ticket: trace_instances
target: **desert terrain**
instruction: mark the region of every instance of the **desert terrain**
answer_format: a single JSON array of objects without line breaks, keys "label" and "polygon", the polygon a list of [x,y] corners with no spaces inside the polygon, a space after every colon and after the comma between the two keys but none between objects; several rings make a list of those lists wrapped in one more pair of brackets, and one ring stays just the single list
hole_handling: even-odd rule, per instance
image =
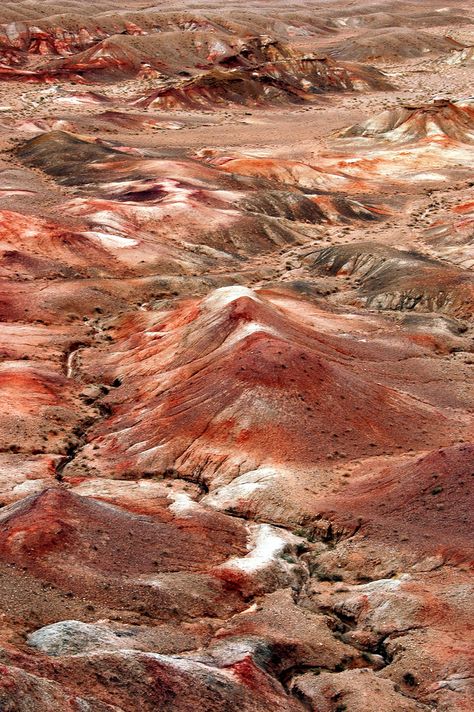
[{"label": "desert terrain", "polygon": [[474,11],[468,0],[309,0],[145,2],[130,0],[8,0],[0,5],[0,706],[1,712],[468,712],[474,708],[473,585],[474,367]]}]

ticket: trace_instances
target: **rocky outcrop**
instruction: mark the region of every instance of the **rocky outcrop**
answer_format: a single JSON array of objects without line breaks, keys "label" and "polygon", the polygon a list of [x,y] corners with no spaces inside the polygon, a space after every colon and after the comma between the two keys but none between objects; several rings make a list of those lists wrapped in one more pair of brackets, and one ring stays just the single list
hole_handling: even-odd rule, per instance
[{"label": "rocky outcrop", "polygon": [[456,268],[418,253],[402,251],[374,244],[360,243],[354,245],[342,245],[326,248],[306,259],[313,269],[336,275],[348,275],[356,279],[357,290],[340,297],[350,303],[363,303],[369,307],[388,310],[404,310],[428,312],[439,312],[459,318],[468,318],[472,315],[471,304],[474,283],[470,271]]}]

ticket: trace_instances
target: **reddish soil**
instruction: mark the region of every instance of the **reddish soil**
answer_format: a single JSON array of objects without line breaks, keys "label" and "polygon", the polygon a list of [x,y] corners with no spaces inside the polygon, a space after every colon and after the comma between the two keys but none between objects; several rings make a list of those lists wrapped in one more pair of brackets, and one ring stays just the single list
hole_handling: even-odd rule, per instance
[{"label": "reddish soil", "polygon": [[474,124],[473,75],[474,21],[466,0],[342,2],[195,2],[155,4],[143,1],[20,0],[0,5],[0,455],[0,709],[6,712],[234,712],[386,712],[467,712],[474,707],[472,640],[473,489]]}]

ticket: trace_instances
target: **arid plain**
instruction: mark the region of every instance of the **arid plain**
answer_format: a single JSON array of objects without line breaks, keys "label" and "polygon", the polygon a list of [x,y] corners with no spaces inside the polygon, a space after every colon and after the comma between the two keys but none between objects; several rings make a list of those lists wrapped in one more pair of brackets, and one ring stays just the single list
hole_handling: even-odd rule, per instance
[{"label": "arid plain", "polygon": [[473,562],[474,12],[468,0],[347,2],[340,0],[156,3],[100,0],[18,0],[0,5],[0,704],[1,712],[468,712],[474,708]]}]

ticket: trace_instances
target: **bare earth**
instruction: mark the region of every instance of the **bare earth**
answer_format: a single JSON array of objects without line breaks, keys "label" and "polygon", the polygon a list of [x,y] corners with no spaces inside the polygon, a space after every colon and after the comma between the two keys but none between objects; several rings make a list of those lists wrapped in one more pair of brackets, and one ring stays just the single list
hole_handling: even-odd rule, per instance
[{"label": "bare earth", "polygon": [[347,2],[336,0],[159,3],[22,0],[0,6],[0,711],[5,712],[468,712],[474,708],[473,603],[473,511],[474,101],[474,16],[467,0]]}]

